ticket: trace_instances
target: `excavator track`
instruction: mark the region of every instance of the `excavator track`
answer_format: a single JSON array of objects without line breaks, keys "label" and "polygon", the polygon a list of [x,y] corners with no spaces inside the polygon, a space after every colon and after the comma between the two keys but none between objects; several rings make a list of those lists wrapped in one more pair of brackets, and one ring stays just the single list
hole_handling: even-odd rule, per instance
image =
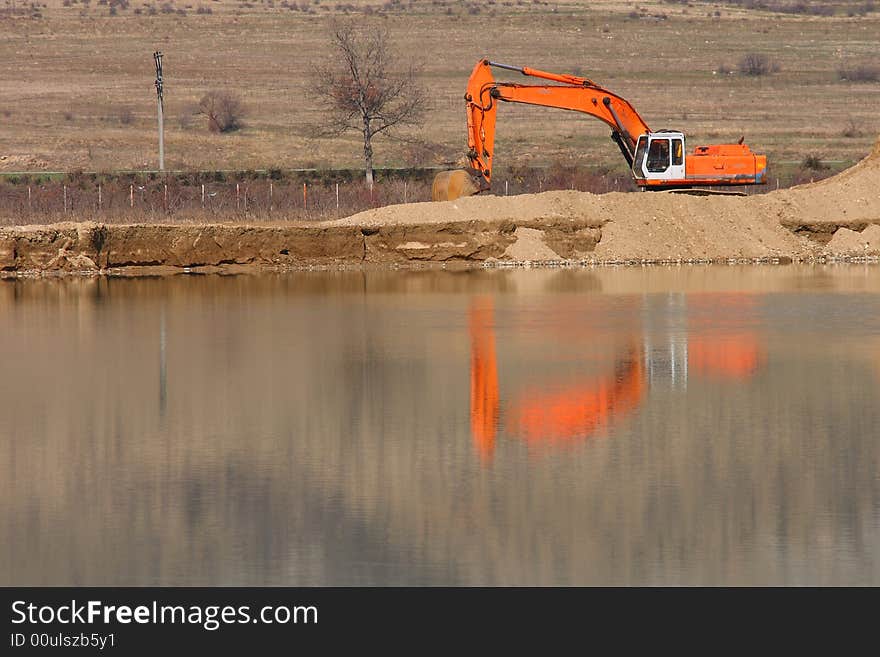
[{"label": "excavator track", "polygon": [[727,190],[717,189],[695,188],[685,188],[681,189],[673,189],[655,190],[662,193],[683,194],[697,196],[747,196],[747,192],[740,190]]}]

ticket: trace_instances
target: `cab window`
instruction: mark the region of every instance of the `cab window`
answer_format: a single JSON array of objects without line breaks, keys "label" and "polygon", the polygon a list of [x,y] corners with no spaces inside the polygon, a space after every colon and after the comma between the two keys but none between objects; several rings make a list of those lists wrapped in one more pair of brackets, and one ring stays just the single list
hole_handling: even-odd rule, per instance
[{"label": "cab window", "polygon": [[633,170],[637,178],[644,178],[646,174],[643,168],[646,151],[648,142],[646,137],[643,136],[639,138],[633,162]]},{"label": "cab window", "polygon": [[681,139],[672,139],[672,165],[675,166],[681,165],[683,162],[683,144]]},{"label": "cab window", "polygon": [[653,173],[661,173],[667,170],[670,160],[670,139],[653,139],[650,144],[647,160],[647,171]]}]

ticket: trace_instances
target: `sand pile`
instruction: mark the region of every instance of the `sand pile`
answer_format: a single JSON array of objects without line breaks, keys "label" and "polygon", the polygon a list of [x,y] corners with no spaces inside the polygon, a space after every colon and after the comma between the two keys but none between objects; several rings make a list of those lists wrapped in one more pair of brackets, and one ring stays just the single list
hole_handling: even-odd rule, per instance
[{"label": "sand pile", "polygon": [[[744,197],[716,196],[695,196],[665,192],[593,194],[569,191],[507,197],[485,196],[464,198],[449,202],[400,205],[363,212],[333,224],[380,228],[470,223],[483,229],[492,224],[513,226],[515,240],[499,258],[503,260],[562,260],[576,257],[603,260],[712,260],[736,258],[757,259],[779,257],[801,258],[837,250],[839,240],[822,249],[839,228],[860,231],[870,224],[880,224],[880,139],[870,155],[855,166],[832,178],[794,188]],[[559,230],[568,224],[575,230],[594,229],[597,240],[587,250],[560,245]],[[424,255],[431,249],[426,241]]]},{"label": "sand pile", "polygon": [[843,227],[838,229],[826,247],[826,252],[830,254],[849,256],[880,256],[880,225],[871,225],[860,232]]}]

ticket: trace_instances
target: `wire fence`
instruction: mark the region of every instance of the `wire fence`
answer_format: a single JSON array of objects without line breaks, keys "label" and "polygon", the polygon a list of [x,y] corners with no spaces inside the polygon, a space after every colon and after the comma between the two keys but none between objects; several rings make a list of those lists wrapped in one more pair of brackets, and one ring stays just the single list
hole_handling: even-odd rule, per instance
[{"label": "wire fence", "polygon": [[[47,174],[10,175],[0,176],[0,225],[46,224],[67,221],[93,221],[105,223],[312,221],[340,218],[373,208],[396,204],[430,201],[434,170],[414,170],[382,172],[372,186],[365,185],[362,176],[350,170],[293,172],[177,172],[173,174],[65,174],[60,177]],[[572,166],[553,165],[548,167],[524,166],[495,171],[492,194],[510,196],[556,190],[574,190],[596,193],[637,190],[629,173]],[[758,193],[820,179],[833,174],[835,169],[808,170],[801,165],[757,188],[738,188],[746,193]]]},{"label": "wire fence", "polygon": [[[379,181],[368,187],[362,179],[333,182],[290,179],[274,180],[268,176],[254,179],[194,182],[186,177],[171,176],[139,180],[103,179],[98,176],[70,175],[61,180],[0,180],[0,225],[41,224],[68,221],[96,221],[106,223],[142,223],[210,221],[220,222],[324,220],[348,216],[365,210],[395,204],[431,201],[431,181],[424,176]],[[498,195],[514,195],[562,189],[574,189],[597,193],[635,189],[629,179],[620,175],[575,170],[556,170],[512,169],[495,176],[492,192]]]}]

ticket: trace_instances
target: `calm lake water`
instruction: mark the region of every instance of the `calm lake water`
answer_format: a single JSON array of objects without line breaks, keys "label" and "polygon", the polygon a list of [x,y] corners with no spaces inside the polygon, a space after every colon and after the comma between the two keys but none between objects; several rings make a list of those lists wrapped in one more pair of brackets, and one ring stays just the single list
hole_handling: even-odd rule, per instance
[{"label": "calm lake water", "polygon": [[880,267],[828,266],[554,269],[535,270],[299,273],[286,275],[0,281],[0,584],[10,585],[770,584],[880,584]]}]

